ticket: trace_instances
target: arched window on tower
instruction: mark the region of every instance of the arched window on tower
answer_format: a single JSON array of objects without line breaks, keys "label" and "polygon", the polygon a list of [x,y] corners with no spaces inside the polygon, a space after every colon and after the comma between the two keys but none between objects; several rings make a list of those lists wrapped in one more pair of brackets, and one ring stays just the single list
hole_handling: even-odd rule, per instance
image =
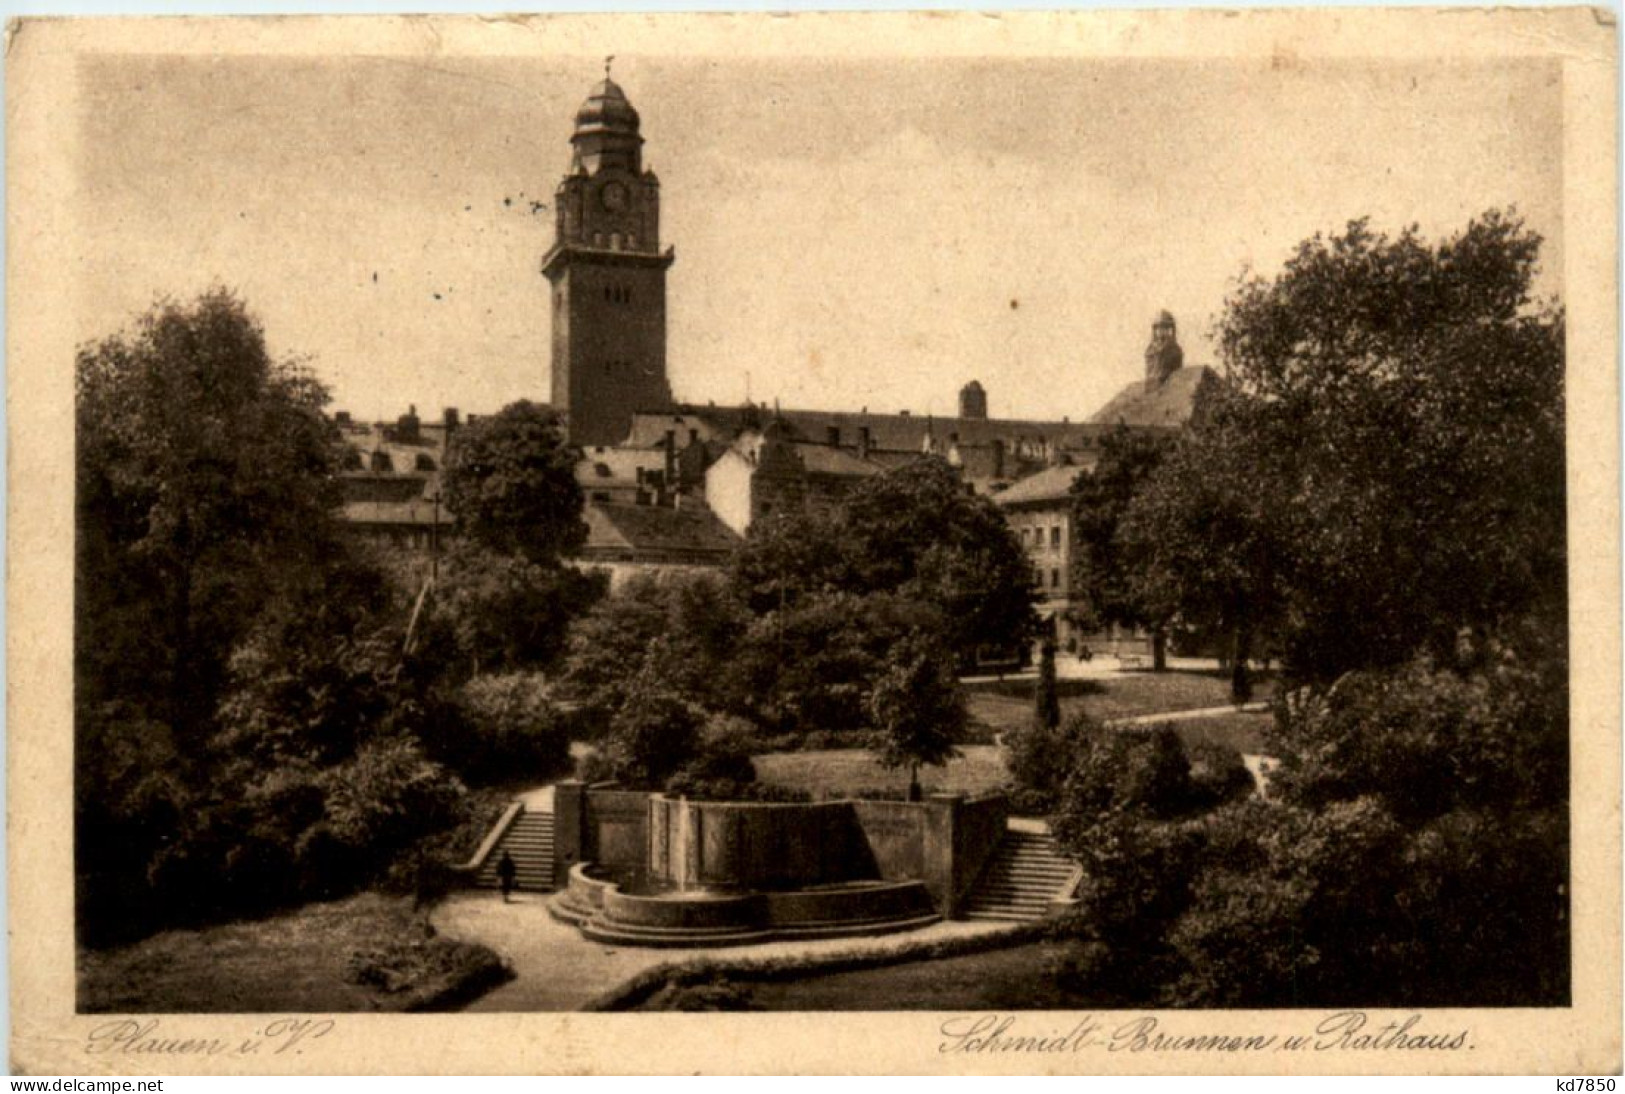
[{"label": "arched window on tower", "polygon": [[429,455],[425,453],[420,453],[416,455],[415,464],[416,471],[425,472],[432,472],[436,470],[436,464],[433,458]]}]

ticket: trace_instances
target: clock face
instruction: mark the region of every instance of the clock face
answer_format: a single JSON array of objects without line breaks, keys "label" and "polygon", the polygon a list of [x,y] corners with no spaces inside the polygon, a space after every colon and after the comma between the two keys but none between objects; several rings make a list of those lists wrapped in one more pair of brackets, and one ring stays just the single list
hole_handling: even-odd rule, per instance
[{"label": "clock face", "polygon": [[626,207],[628,194],[625,186],[618,182],[610,182],[601,189],[600,200],[606,210],[613,212],[619,212]]}]

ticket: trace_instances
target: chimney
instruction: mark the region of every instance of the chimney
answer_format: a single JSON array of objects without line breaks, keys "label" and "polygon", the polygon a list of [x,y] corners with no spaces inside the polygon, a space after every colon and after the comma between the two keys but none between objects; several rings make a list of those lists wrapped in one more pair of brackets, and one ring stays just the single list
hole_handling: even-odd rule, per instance
[{"label": "chimney", "polygon": [[455,431],[460,425],[460,417],[458,409],[454,407],[448,407],[443,409],[443,422],[445,431],[448,435]]},{"label": "chimney", "polygon": [[986,391],[974,378],[959,391],[959,416],[964,419],[984,420],[988,417]]},{"label": "chimney", "polygon": [[352,421],[351,414],[347,411],[340,410],[334,414],[335,423],[341,427],[349,427]]},{"label": "chimney", "polygon": [[397,422],[396,434],[399,441],[405,443],[416,443],[419,438],[419,432],[420,420],[416,414],[415,405],[410,405],[407,413],[399,418]]},{"label": "chimney", "polygon": [[826,428],[826,440],[828,445],[832,447],[839,447],[841,442],[841,431],[839,426],[835,425],[828,425]]},{"label": "chimney", "polygon": [[859,426],[858,449],[858,455],[862,458],[866,459],[869,457],[871,448],[871,434],[870,427],[866,425]]}]

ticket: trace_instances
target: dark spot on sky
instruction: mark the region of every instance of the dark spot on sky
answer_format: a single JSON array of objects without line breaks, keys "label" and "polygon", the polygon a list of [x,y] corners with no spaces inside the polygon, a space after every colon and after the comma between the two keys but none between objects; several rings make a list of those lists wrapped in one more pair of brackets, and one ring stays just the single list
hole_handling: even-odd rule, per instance
[{"label": "dark spot on sky", "polygon": [[1012,298],[1009,303],[1010,310],[1017,310],[1019,307],[1019,300]]},{"label": "dark spot on sky", "polygon": [[433,298],[436,300],[441,300],[442,298],[441,293],[433,293]]},{"label": "dark spot on sky", "polygon": [[546,210],[547,206],[544,202],[537,200],[532,200],[530,204],[532,215]]},{"label": "dark spot on sky", "polygon": [[465,211],[471,211],[471,205],[465,205]]},{"label": "dark spot on sky", "polygon": [[375,285],[378,281],[378,274],[375,270],[372,274],[372,280]]},{"label": "dark spot on sky", "polygon": [[512,205],[512,201],[511,197],[504,197],[503,201],[504,207],[509,207]]}]

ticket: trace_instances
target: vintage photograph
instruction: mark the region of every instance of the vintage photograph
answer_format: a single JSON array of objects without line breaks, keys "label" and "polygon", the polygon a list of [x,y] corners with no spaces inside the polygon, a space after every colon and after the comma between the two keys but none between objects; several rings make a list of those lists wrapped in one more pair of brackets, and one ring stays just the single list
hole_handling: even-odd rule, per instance
[{"label": "vintage photograph", "polygon": [[[660,48],[658,20],[623,36],[548,22],[491,50],[398,46],[445,24],[397,24],[389,48],[299,48],[325,21],[294,22],[265,50],[225,19],[226,49],[121,48],[115,35],[72,59],[73,94],[57,117],[72,194],[58,342],[71,344],[71,787],[71,1003],[74,1016],[639,1013],[929,1012],[937,1055],[1021,1047],[1023,1012],[1122,1013],[1122,1020],[1047,1025],[1101,1049],[1153,1046],[1158,1014],[1309,1011],[1304,1035],[1415,1070],[1478,1046],[1471,1023],[1432,1012],[1576,1006],[1574,447],[1565,57],[1536,50],[1366,58],[1287,45],[1232,57],[1110,48],[886,50]],[[163,1052],[165,1033],[138,1020],[86,1022],[92,1052]]]}]

